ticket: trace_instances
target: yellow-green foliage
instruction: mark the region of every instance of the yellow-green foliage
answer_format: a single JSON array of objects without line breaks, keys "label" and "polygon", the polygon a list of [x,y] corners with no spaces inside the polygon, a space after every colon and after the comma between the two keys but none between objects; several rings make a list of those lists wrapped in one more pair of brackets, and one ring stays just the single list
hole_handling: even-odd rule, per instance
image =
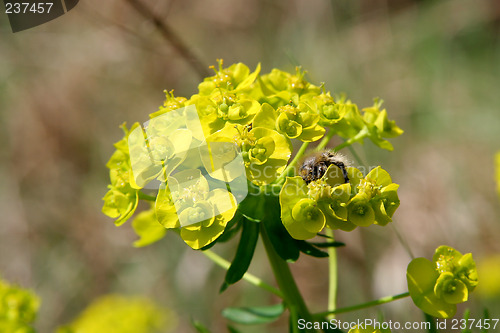
[{"label": "yellow-green foliage", "polygon": [[0,279],[0,332],[5,333],[22,333],[35,332],[31,326],[31,325],[35,319],[40,305],[40,300],[33,292],[10,284]]},{"label": "yellow-green foliage", "polygon": [[168,309],[160,307],[150,300],[143,297],[130,297],[118,295],[106,295],[96,300],[88,307],[70,324],[59,329],[57,333],[160,333],[171,332],[176,326],[177,319],[172,312]]}]

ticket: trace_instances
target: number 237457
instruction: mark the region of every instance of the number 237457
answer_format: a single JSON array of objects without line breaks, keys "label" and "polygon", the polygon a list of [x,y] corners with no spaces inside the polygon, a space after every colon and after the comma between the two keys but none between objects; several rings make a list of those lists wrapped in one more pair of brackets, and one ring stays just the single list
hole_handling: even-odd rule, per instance
[{"label": "number 237457", "polygon": [[40,14],[49,13],[53,5],[53,2],[28,3],[28,2],[17,2],[13,3],[6,3],[5,10],[6,14],[27,14],[25,13]]}]

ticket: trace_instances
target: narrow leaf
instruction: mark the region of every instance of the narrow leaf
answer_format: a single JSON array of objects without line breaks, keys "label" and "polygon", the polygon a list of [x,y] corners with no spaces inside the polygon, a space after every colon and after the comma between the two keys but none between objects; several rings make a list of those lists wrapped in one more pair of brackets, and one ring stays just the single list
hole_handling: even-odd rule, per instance
[{"label": "narrow leaf", "polygon": [[229,325],[228,324],[227,328],[229,332],[230,333],[240,333],[240,331]]},{"label": "narrow leaf", "polygon": [[339,247],[341,247],[345,246],[345,243],[336,241],[332,241],[334,242],[310,242],[308,243],[319,248]]},{"label": "narrow leaf", "polygon": [[192,319],[191,322],[191,323],[198,333],[211,333],[202,323],[196,320]]},{"label": "narrow leaf", "polygon": [[328,253],[325,252],[318,249],[307,242],[302,240],[296,240],[297,245],[300,251],[308,255],[315,257],[321,258],[328,257]]},{"label": "narrow leaf", "polygon": [[221,236],[217,239],[217,242],[223,243],[228,241],[234,237],[240,229],[243,223],[239,223],[243,220],[243,218],[242,214],[237,211],[236,212],[236,213],[232,220],[228,222],[228,224],[225,229]]},{"label": "narrow leaf", "polygon": [[252,195],[252,193],[248,193],[250,194],[238,205],[238,211],[242,213],[246,217],[250,220],[256,222],[261,221],[264,217],[265,212],[264,208],[265,200],[262,195]]},{"label": "narrow leaf", "polygon": [[263,324],[272,322],[279,318],[285,309],[284,305],[280,303],[275,305],[268,306],[254,307],[232,308],[227,308],[222,311],[222,314],[225,318],[237,323],[242,324],[250,325],[257,324]]},{"label": "narrow leaf", "polygon": [[244,219],[242,223],[243,224],[241,236],[235,256],[225,276],[225,281],[228,285],[233,284],[240,280],[247,271],[252,259],[259,235],[259,224]]}]

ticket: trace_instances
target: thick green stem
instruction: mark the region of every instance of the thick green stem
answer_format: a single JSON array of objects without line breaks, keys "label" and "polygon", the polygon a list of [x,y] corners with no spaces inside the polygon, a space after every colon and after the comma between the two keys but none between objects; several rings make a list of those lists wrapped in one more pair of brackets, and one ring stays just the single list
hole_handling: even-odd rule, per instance
[{"label": "thick green stem", "polygon": [[[242,279],[254,285],[272,293],[278,297],[283,298],[283,293],[279,290],[264,282],[259,278],[247,272],[244,275]],[[231,263],[210,250],[206,250],[201,252],[219,266],[227,270],[230,267]]]},{"label": "thick green stem", "polygon": [[[312,322],[312,317],[300,293],[286,261],[279,256],[275,250],[268,236],[264,226],[265,221],[261,221],[261,233],[264,245],[274,274],[279,287],[282,293],[285,304],[292,314],[296,312],[300,318],[308,322]],[[298,325],[298,323],[291,323],[291,325]],[[310,331],[314,333],[314,330]]]},{"label": "thick green stem", "polygon": [[282,183],[287,175],[288,175],[290,171],[298,162],[301,159],[305,152],[309,144],[309,142],[304,142],[297,153],[296,154],[292,161],[291,161],[283,172],[278,178],[275,182],[278,184]]},{"label": "thick green stem", "polygon": [[[335,247],[329,247],[328,250],[329,258],[328,256],[329,268],[329,283],[328,304],[328,308],[327,308],[330,313],[327,317],[327,319],[334,319],[336,314],[332,313],[336,310],[336,303],[338,282],[337,277],[337,255]],[[330,242],[334,242],[334,233],[332,229],[326,228],[325,232],[327,236],[331,237]]]},{"label": "thick green stem", "polygon": [[348,307],[336,309],[337,310],[318,313],[313,315],[313,318],[320,319],[331,314],[336,314],[348,312],[379,305],[391,302],[400,299],[410,296],[409,292],[403,293],[391,296],[387,296],[376,300]]},{"label": "thick green stem", "polygon": [[439,333],[439,331],[436,326],[436,319],[430,315],[424,313],[425,321],[429,323],[429,327],[428,332],[431,333]]}]

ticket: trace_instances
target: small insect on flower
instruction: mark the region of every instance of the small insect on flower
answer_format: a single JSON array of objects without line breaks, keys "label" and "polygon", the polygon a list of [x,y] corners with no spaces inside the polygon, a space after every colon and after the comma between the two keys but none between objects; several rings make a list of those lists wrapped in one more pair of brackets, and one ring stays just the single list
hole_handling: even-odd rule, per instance
[{"label": "small insect on flower", "polygon": [[345,183],[349,183],[348,173],[347,175],[346,167],[349,166],[349,162],[345,156],[341,154],[332,151],[324,150],[325,151],[316,152],[309,155],[305,157],[299,168],[299,174],[308,185],[310,182],[318,180],[323,177],[327,170],[330,165],[334,165],[338,167],[342,172]]}]

